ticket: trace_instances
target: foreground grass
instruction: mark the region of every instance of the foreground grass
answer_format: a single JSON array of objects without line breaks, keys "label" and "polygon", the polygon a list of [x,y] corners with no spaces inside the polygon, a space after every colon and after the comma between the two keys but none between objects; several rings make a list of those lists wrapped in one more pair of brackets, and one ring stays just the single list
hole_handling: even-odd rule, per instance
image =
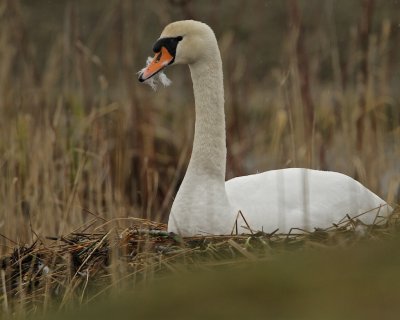
[{"label": "foreground grass", "polygon": [[[47,315],[50,310],[64,311],[83,307],[84,319],[90,319],[90,314],[106,316],[118,312],[135,315],[140,318],[153,318],[165,312],[175,318],[223,316],[226,312],[230,316],[266,312],[274,318],[293,316],[297,314],[311,317],[312,301],[316,303],[315,314],[327,312],[329,307],[337,306],[336,312],[343,312],[343,308],[358,310],[365,299],[369,306],[376,294],[385,294],[396,282],[395,274],[399,259],[391,253],[398,243],[398,211],[388,219],[377,218],[377,224],[368,226],[360,224],[356,219],[345,219],[328,229],[318,229],[311,233],[295,230],[289,234],[279,234],[278,230],[270,234],[258,233],[243,235],[197,237],[182,238],[166,231],[164,225],[141,219],[133,219],[131,227],[121,231],[114,228],[100,232],[88,232],[87,227],[63,237],[45,240],[40,238],[31,246],[17,246],[12,253],[1,260],[2,316],[7,318],[24,319],[28,316]],[[69,310],[66,318],[74,317]],[[114,220],[102,225],[114,224]],[[391,303],[390,299],[383,303]]]},{"label": "foreground grass", "polygon": [[[241,319],[247,318],[262,319],[398,319],[400,284],[398,273],[400,266],[400,255],[396,254],[400,243],[400,238],[385,242],[367,241],[348,247],[338,247],[327,250],[307,250],[300,252],[288,252],[279,257],[268,261],[239,263],[235,264],[233,268],[224,267],[206,272],[198,270],[190,273],[177,274],[162,280],[157,280],[153,284],[135,292],[128,292],[79,310],[57,315],[57,319],[108,319],[118,317],[144,319],[226,319],[230,318]],[[54,319],[55,314],[50,314],[43,319]]]}]

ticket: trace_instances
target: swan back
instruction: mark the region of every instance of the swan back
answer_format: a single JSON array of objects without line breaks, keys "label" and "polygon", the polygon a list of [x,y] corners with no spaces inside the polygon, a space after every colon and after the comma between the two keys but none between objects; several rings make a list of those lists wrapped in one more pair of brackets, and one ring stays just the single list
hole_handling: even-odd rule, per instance
[{"label": "swan back", "polygon": [[290,228],[294,227],[312,231],[316,228],[327,228],[340,221],[348,215],[352,218],[356,217],[364,223],[370,224],[382,221],[382,217],[387,217],[392,209],[386,202],[354,179],[341,173],[298,168],[279,169],[257,174],[235,178],[226,182],[226,189],[230,202],[236,210],[241,210],[249,226],[256,231],[272,232],[278,228],[280,232],[289,232]]}]

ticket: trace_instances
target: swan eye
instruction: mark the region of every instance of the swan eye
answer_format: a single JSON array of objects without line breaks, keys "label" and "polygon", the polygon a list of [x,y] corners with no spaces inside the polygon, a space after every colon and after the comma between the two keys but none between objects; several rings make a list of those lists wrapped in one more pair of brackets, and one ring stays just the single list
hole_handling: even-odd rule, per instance
[{"label": "swan eye", "polygon": [[162,51],[159,51],[161,52],[157,55],[156,60],[156,62],[159,62],[162,56]]},{"label": "swan eye", "polygon": [[178,42],[182,40],[184,38],[182,36],[178,36],[177,38],[176,36],[176,39]]}]

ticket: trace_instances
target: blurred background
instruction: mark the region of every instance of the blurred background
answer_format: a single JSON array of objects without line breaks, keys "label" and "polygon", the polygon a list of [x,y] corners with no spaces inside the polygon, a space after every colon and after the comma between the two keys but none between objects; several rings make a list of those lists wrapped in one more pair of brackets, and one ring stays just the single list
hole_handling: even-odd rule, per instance
[{"label": "blurred background", "polygon": [[208,23],[217,35],[224,65],[228,155],[227,178],[285,167],[305,167],[343,172],[357,179],[392,204],[399,202],[400,166],[400,0],[286,0],[196,0],[144,1],[116,0],[34,0],[1,0],[0,7],[0,230],[3,251],[16,242],[32,242],[36,236],[55,236],[67,233],[92,221],[93,216],[103,219],[137,217],[166,221],[173,198],[183,178],[190,155],[194,122],[194,104],[190,76],[186,66],[172,67],[165,72],[173,81],[172,86],[154,91],[138,82],[136,72],[144,66],[147,56],[152,55],[152,46],[166,24],[175,20],[194,19]]}]

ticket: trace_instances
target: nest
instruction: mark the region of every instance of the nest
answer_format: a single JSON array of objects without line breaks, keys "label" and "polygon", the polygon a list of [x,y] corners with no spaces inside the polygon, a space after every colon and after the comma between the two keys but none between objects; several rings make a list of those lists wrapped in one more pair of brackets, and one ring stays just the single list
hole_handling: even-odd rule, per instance
[{"label": "nest", "polygon": [[[233,234],[229,236],[200,236],[183,238],[166,230],[166,225],[142,219],[131,219],[131,226],[125,229],[112,228],[107,231],[99,232],[77,231],[62,237],[48,237],[44,240],[38,240],[31,245],[17,246],[8,256],[1,258],[1,281],[4,309],[8,312],[18,306],[32,311],[50,304],[62,306],[78,299],[80,303],[90,300],[124,283],[139,282],[146,278],[193,267],[212,268],[242,262],[273,259],[289,250],[304,250],[334,246],[348,246],[360,241],[375,239],[383,240],[394,237],[397,231],[399,211],[384,221],[366,226],[356,219],[347,216],[340,222],[327,229],[316,229],[312,232],[293,228],[288,234],[282,234],[277,230],[271,233],[257,232],[249,230],[249,234]],[[107,225],[112,225],[114,221],[107,221]]]}]

